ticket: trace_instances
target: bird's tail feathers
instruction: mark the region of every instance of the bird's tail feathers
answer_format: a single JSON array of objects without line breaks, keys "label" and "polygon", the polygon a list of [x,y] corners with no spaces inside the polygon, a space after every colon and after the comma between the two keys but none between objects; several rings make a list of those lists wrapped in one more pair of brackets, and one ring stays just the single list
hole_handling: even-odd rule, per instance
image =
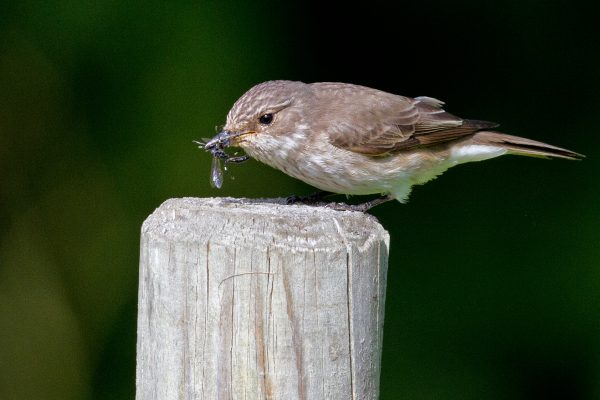
[{"label": "bird's tail feathers", "polygon": [[509,154],[523,155],[532,157],[553,158],[560,158],[572,160],[579,160],[584,158],[585,156],[581,154],[562,148],[551,145],[541,142],[493,131],[477,131],[471,140],[475,143],[485,145],[500,146],[507,149]]}]

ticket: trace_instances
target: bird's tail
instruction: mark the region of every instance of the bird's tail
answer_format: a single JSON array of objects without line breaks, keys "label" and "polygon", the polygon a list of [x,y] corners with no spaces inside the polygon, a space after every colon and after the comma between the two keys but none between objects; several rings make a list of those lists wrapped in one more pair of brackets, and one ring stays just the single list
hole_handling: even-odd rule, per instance
[{"label": "bird's tail", "polygon": [[477,131],[472,138],[472,142],[483,145],[499,146],[507,149],[509,154],[521,155],[546,158],[550,157],[555,158],[560,158],[572,160],[579,160],[584,158],[585,156],[581,154],[562,148],[536,141],[524,138],[493,131]]}]

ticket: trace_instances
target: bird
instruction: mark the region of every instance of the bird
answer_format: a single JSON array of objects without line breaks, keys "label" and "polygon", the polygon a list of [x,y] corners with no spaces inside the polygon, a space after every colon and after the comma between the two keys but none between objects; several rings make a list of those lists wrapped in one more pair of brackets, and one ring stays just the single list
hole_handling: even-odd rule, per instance
[{"label": "bird", "polygon": [[[239,147],[249,156],[329,194],[362,195],[379,194],[378,198],[358,205],[348,206],[348,209],[365,211],[376,205],[392,200],[406,203],[414,186],[423,184],[437,177],[450,168],[463,163],[486,160],[507,154],[575,160],[585,158],[582,154],[541,142],[496,131],[498,124],[492,122],[460,118],[445,111],[443,101],[424,96],[411,98],[355,84],[332,82],[305,83],[300,81],[274,80],[254,85],[236,101],[228,113],[222,131],[205,145],[205,150],[219,151],[223,158],[223,147]],[[238,157],[236,161],[246,160]]]}]

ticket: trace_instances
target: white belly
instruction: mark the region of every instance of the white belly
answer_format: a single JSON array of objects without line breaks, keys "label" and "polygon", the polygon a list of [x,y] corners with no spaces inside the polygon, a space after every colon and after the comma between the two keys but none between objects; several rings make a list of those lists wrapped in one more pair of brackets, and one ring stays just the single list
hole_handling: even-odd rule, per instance
[{"label": "white belly", "polygon": [[431,150],[425,149],[409,151],[381,157],[372,157],[337,148],[327,142],[323,143],[298,146],[302,139],[290,137],[288,141],[277,140],[277,147],[246,150],[252,157],[322,190],[349,195],[384,194],[388,193],[401,202],[406,201],[413,185],[422,184],[438,176],[452,166],[467,162],[484,160],[506,154],[505,148],[481,145],[472,145],[456,146],[449,151]]}]

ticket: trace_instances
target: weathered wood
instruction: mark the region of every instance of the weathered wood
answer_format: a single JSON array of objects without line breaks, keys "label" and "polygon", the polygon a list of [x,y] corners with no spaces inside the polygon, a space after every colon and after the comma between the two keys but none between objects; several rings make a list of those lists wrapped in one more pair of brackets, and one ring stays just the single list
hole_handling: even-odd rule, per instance
[{"label": "weathered wood", "polygon": [[330,400],[373,399],[378,398],[389,236],[375,218],[358,212],[340,212],[321,207],[291,206],[245,200],[184,198],[167,200],[145,222],[142,229],[140,268],[137,361],[137,400],[202,399],[326,399]]}]

